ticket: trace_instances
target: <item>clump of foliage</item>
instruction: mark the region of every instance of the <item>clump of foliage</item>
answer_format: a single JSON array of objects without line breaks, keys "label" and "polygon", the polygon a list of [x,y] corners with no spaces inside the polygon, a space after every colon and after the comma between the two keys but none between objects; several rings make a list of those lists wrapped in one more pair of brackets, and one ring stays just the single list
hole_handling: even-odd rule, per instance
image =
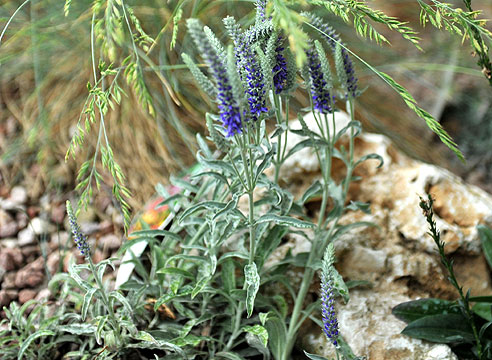
[{"label": "clump of foliage", "polygon": [[[453,350],[465,358],[472,358],[481,360],[490,359],[492,355],[492,334],[489,328],[492,324],[492,296],[470,296],[470,289],[465,293],[456,278],[453,267],[453,261],[444,253],[445,243],[441,238],[434,219],[433,202],[432,196],[428,194],[428,199],[421,199],[420,206],[429,225],[429,234],[436,244],[441,261],[447,272],[449,282],[457,291],[460,298],[456,301],[451,301],[439,299],[421,299],[400,304],[393,309],[393,314],[409,324],[401,333],[412,337],[438,343],[446,343],[453,347]],[[482,242],[482,248],[490,267],[492,268],[492,231],[484,226],[479,226],[479,231]]]}]

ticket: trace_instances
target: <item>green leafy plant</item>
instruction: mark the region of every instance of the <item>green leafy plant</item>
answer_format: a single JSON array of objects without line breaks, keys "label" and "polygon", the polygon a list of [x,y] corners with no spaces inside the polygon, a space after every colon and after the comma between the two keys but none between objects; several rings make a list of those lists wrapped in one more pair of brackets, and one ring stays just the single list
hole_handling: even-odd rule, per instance
[{"label": "green leafy plant", "polygon": [[[437,246],[442,263],[449,275],[448,280],[458,292],[459,298],[456,302],[439,299],[421,299],[400,304],[393,309],[393,314],[409,324],[401,333],[413,337],[433,342],[450,344],[461,354],[467,358],[486,359],[492,357],[492,335],[489,328],[492,323],[492,315],[491,311],[492,301],[492,296],[471,297],[469,289],[465,294],[456,278],[453,267],[453,262],[444,252],[445,243],[441,240],[439,231],[434,220],[433,203],[433,198],[429,194],[427,200],[421,199],[420,206],[429,225],[429,234],[433,239]],[[492,231],[484,226],[478,226],[483,250],[489,265],[492,265]],[[476,303],[472,307],[471,303]]]},{"label": "green leafy plant", "polygon": [[[127,250],[139,242],[146,241],[151,247],[151,257],[162,259],[150,273],[141,276],[159,283],[154,310],[163,305],[178,311],[177,323],[182,324],[183,342],[193,334],[206,332],[209,340],[204,350],[185,346],[188,356],[204,355],[208,358],[241,359],[259,355],[281,359],[290,359],[299,329],[307,318],[312,318],[321,305],[321,300],[305,307],[308,290],[326,248],[330,249],[324,272],[329,280],[330,305],[338,293],[348,300],[348,289],[333,266],[333,242],[352,227],[372,225],[365,223],[339,225],[342,214],[365,204],[345,204],[354,168],[368,158],[381,160],[377,155],[371,155],[355,161],[354,156],[355,139],[361,131],[360,125],[354,118],[354,101],[360,93],[350,57],[333,31],[328,34],[337,39],[322,36],[306,50],[307,64],[303,71],[304,85],[309,91],[315,126],[312,130],[299,114],[300,129],[289,129],[287,118],[291,88],[295,87],[296,69],[282,36],[265,13],[265,2],[258,1],[255,23],[244,31],[231,16],[223,20],[233,46],[225,47],[210,29],[194,19],[188,20],[188,29],[199,53],[208,67],[205,75],[188,54],[182,56],[202,88],[218,102],[219,115],[206,114],[210,138],[220,151],[213,153],[199,135],[197,159],[202,171],[193,176],[196,182],[185,183],[181,180],[171,179],[175,185],[186,189],[189,195],[182,194],[172,197],[182,208],[168,230],[145,230],[123,248]],[[279,172],[286,159],[305,148],[311,148],[319,161],[322,176],[298,199],[279,185]],[[290,231],[300,234],[311,242],[311,251],[293,256],[290,252],[277,263],[266,267],[266,263]],[[335,97],[345,101],[352,118],[343,128],[337,128],[335,117],[336,106]],[[303,206],[307,200],[320,194],[322,201],[317,221],[313,222],[306,216]],[[347,170],[344,179],[338,183],[331,178],[332,162],[335,157],[344,161]],[[284,273],[291,266],[304,267],[304,272],[299,288],[293,286]],[[287,152],[285,147],[288,130],[305,138]],[[342,357],[355,358],[346,348],[342,337],[337,335],[336,346]],[[272,117],[277,118],[277,126],[272,136],[267,136],[265,121]],[[348,148],[338,148],[334,145],[343,135],[348,137]],[[273,165],[275,170],[272,178],[266,177],[266,170]],[[329,46],[333,65],[326,54],[325,46]],[[140,291],[145,291],[145,282],[133,280],[141,284]],[[248,199],[244,207],[240,206],[240,198]],[[287,311],[288,303],[293,303],[292,314]],[[271,290],[278,294],[272,297],[266,296]],[[202,339],[195,336],[195,345]],[[162,236],[160,246],[155,240]]]}]

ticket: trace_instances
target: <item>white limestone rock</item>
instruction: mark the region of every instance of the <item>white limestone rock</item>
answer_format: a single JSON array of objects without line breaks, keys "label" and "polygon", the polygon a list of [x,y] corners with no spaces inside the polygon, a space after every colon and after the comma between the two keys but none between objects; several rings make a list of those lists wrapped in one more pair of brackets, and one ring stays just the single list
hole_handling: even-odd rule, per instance
[{"label": "white limestone rock", "polygon": [[[366,356],[368,360],[399,359],[403,360],[457,359],[447,345],[433,344],[399,334],[406,325],[391,314],[391,309],[399,303],[423,297],[436,297],[456,299],[456,291],[449,283],[441,265],[434,242],[427,234],[428,228],[419,206],[419,196],[425,197],[429,191],[435,200],[435,219],[446,244],[446,252],[456,258],[455,269],[460,284],[466,289],[471,288],[473,295],[490,295],[492,287],[476,228],[478,224],[492,225],[492,196],[478,188],[467,184],[447,170],[411,159],[395,149],[387,138],[381,135],[363,133],[356,139],[354,155],[356,159],[370,153],[378,153],[384,160],[384,164],[380,169],[376,160],[367,161],[354,170],[354,175],[360,176],[362,180],[352,184],[349,190],[349,200],[368,202],[372,212],[369,216],[359,211],[346,213],[340,220],[340,224],[347,224],[356,221],[370,221],[378,226],[355,228],[341,236],[335,243],[337,261],[335,265],[340,274],[347,280],[370,280],[373,286],[369,289],[354,289],[350,291],[351,300],[345,305],[339,301],[337,309],[341,333],[358,356]],[[281,173],[281,178],[294,194],[301,194],[320,174],[316,156],[308,149],[303,149],[288,159]],[[308,329],[303,329],[300,342],[306,351],[328,357],[334,357],[333,347],[326,339],[319,326],[315,325]],[[333,164],[332,177],[338,181],[344,177],[345,167],[341,161],[335,160]],[[340,129],[348,123],[349,117],[343,113],[336,113],[336,128]],[[289,148],[302,139],[294,134],[289,134]],[[310,129],[316,130],[312,115],[304,117]],[[347,149],[347,137],[342,137],[336,146],[344,145]],[[292,238],[287,247],[296,248],[298,239]],[[300,124],[294,120],[289,128],[300,129]],[[319,289],[319,284],[313,284],[312,289]],[[455,254],[459,249],[459,259]]]}]

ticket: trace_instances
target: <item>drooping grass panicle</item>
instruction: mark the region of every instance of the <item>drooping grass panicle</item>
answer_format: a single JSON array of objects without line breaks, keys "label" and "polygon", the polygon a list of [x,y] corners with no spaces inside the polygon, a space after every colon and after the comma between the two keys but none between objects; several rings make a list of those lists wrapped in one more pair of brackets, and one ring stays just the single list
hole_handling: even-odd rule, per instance
[{"label": "drooping grass panicle", "polygon": [[187,23],[189,31],[193,40],[201,55],[204,59],[210,70],[217,86],[217,99],[220,117],[227,134],[227,136],[232,136],[241,132],[242,128],[242,120],[239,106],[233,95],[232,88],[227,73],[225,51],[221,54],[222,50],[217,44],[213,45],[210,40],[210,36],[206,36],[198,20],[194,19],[189,19]]},{"label": "drooping grass panicle", "polygon": [[307,66],[309,74],[312,101],[314,109],[319,112],[325,114],[331,113],[333,111],[331,94],[330,94],[326,77],[321,66],[321,64],[318,53],[312,45],[306,52],[307,58]]},{"label": "drooping grass panicle", "polygon": [[319,30],[321,35],[323,38],[331,48],[334,52],[337,42],[341,41],[337,32],[330,26],[321,18],[309,12],[302,12],[301,15],[307,18],[309,23],[314,27]]},{"label": "drooping grass panicle", "polygon": [[72,207],[70,201],[67,201],[66,204],[67,213],[69,220],[70,225],[74,240],[76,244],[82,255],[89,259],[90,256],[90,247],[87,240],[87,236],[83,234],[77,222],[77,219]]},{"label": "drooping grass panicle", "polygon": [[338,346],[338,336],[339,332],[338,321],[334,305],[335,299],[335,293],[333,281],[334,248],[332,243],[327,246],[322,263],[321,286],[321,299],[323,330],[327,338],[334,346]]}]

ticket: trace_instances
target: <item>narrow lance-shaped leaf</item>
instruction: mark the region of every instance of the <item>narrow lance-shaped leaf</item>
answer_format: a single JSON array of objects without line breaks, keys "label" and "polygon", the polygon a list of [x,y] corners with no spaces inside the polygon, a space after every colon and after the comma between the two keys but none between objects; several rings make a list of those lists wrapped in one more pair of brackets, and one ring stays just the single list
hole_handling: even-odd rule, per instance
[{"label": "narrow lance-shaped leaf", "polygon": [[251,263],[253,264],[246,265],[244,269],[246,285],[247,285],[246,307],[248,316],[249,318],[253,312],[256,295],[259,289],[260,281],[260,277],[257,271],[256,263]]}]

